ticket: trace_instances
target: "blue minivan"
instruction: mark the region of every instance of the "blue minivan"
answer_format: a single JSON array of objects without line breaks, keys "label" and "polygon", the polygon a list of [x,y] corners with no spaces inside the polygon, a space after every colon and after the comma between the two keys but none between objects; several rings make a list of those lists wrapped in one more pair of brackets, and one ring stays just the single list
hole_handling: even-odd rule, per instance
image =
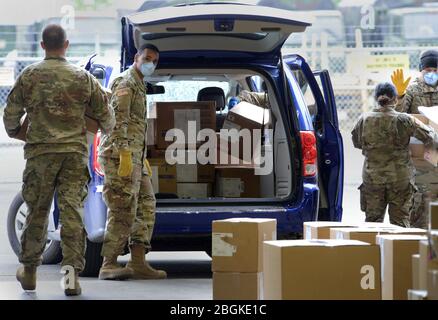
[{"label": "blue minivan", "polygon": [[[158,68],[148,81],[148,102],[203,100],[203,93],[216,102],[218,118],[224,117],[228,109],[227,102],[243,90],[266,93],[269,97],[271,126],[270,135],[263,140],[268,141],[272,151],[273,167],[272,173],[260,177],[260,198],[247,198],[208,197],[201,199],[182,199],[157,196],[156,224],[152,244],[155,250],[194,250],[211,251],[211,224],[213,220],[239,217],[276,218],[278,226],[278,238],[283,239],[299,238],[302,234],[303,222],[316,220],[340,221],[342,216],[343,174],[344,166],[342,137],[339,130],[335,99],[328,71],[313,71],[300,55],[282,55],[282,46],[289,37],[305,31],[310,24],[305,17],[290,11],[250,5],[213,3],[174,6],[140,12],[123,18],[121,26],[122,38],[120,71],[99,62],[96,57],[85,66],[107,87],[115,75],[132,65],[137,47],[146,42],[156,45],[161,50]],[[95,159],[99,135],[90,146],[90,168],[91,178],[84,216],[88,236],[87,265],[82,275],[96,276],[101,263],[100,250],[105,229],[106,208],[102,200],[103,176]],[[27,210],[19,193],[11,205],[9,215],[9,239],[16,253]],[[44,263],[56,263],[60,260],[58,213],[55,194],[53,208],[50,218],[48,242],[44,255]]]}]

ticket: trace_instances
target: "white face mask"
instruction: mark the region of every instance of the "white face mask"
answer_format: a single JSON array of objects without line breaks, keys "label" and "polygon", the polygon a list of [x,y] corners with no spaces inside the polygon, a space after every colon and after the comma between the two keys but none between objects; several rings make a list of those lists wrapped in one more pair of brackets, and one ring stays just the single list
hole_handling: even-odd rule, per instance
[{"label": "white face mask", "polygon": [[144,77],[151,76],[154,72],[156,67],[154,63],[152,62],[142,63],[140,70]]},{"label": "white face mask", "polygon": [[424,80],[427,85],[434,87],[437,85],[438,81],[438,73],[431,71],[433,72],[428,72],[423,75]]}]

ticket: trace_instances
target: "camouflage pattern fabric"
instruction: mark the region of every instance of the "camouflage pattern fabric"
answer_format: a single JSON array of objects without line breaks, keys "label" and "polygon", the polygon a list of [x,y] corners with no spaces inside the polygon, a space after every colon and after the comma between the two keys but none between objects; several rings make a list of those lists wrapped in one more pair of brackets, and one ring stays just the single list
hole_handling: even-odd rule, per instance
[{"label": "camouflage pattern fabric", "polygon": [[114,107],[116,118],[116,125],[111,135],[103,135],[101,141],[99,149],[99,156],[115,158],[119,158],[119,149],[127,149],[133,153],[133,163],[140,165],[143,163],[146,155],[146,134],[147,130],[146,109],[146,90],[144,81],[133,67],[131,67],[114,80],[111,86],[112,96],[110,104]]},{"label": "camouflage pattern fabric", "polygon": [[352,132],[353,143],[355,147],[361,149],[365,159],[363,170],[363,182],[373,184],[381,184],[394,183],[407,180],[413,181],[414,175],[414,169],[409,150],[410,137],[415,137],[421,141],[427,146],[432,147],[436,140],[436,136],[432,128],[425,125],[411,116],[404,113],[397,112],[391,107],[381,107],[375,109],[371,112],[364,114],[357,123]]},{"label": "camouflage pattern fabric", "polygon": [[438,106],[438,87],[432,87],[426,84],[421,78],[416,78],[413,82],[407,89],[405,94],[402,99],[398,100],[396,108],[397,111],[402,112],[413,114],[418,114],[419,112],[418,107],[423,106],[425,107]]},{"label": "camouflage pattern fabric", "polygon": [[27,112],[29,122],[24,150],[26,160],[42,154],[55,153],[76,152],[88,156],[87,148],[85,112],[91,117],[99,121],[103,130],[110,132],[115,124],[113,109],[109,107],[107,94],[96,79],[86,71],[69,63],[63,58],[53,58],[49,57],[26,68],[18,78],[8,97],[3,119],[7,133],[12,137],[18,133],[20,128],[20,119]]},{"label": "camouflage pattern fabric", "polygon": [[268,95],[264,93],[255,92],[251,92],[246,90],[242,90],[244,91],[241,91],[238,97],[240,101],[244,101],[261,107],[269,107]]},{"label": "camouflage pattern fabric", "polygon": [[131,244],[135,243],[144,245],[148,252],[151,248],[150,243],[155,222],[155,197],[150,176],[147,175],[143,165],[134,164],[132,176],[126,177],[120,177],[117,173],[119,165],[119,159],[99,157],[99,161],[105,173],[105,179],[103,191],[103,197],[105,202],[108,207],[108,220],[102,252],[102,256],[107,257],[113,257],[123,254],[124,248],[128,241]]},{"label": "camouflage pattern fabric", "polygon": [[364,183],[359,187],[360,193],[361,210],[365,212],[366,216],[366,222],[383,222],[384,220],[386,208],[388,208],[390,223],[403,227],[410,227],[410,213],[414,204],[413,197],[416,190],[415,186],[408,180],[395,183],[378,184]]},{"label": "camouflage pattern fabric", "polygon": [[83,211],[83,203],[87,195],[87,184],[89,177],[87,166],[88,158],[79,153],[55,153],[36,156],[28,160],[23,175],[23,183],[22,194],[28,208],[28,215],[21,240],[22,248],[18,259],[23,265],[36,266],[41,265],[41,256],[46,245],[48,222],[48,217],[55,190],[57,194],[57,201],[60,213],[61,234],[63,258],[62,265],[70,265],[79,271],[83,270],[85,262],[84,258],[86,235],[82,219]]},{"label": "camouflage pattern fabric", "polygon": [[[428,193],[432,200],[438,199],[438,194],[435,190],[438,183],[438,172],[434,173],[422,168],[416,168],[415,180],[418,191],[414,198],[415,202],[411,218],[411,226],[422,228],[427,228],[427,211],[425,207],[425,202],[426,194]],[[406,94],[398,101],[396,109],[399,111],[414,114],[419,114],[418,107],[422,106],[427,107],[438,106],[438,87],[432,87],[426,84],[421,78],[417,78],[407,89]],[[427,183],[423,178],[426,174],[429,177]]]}]

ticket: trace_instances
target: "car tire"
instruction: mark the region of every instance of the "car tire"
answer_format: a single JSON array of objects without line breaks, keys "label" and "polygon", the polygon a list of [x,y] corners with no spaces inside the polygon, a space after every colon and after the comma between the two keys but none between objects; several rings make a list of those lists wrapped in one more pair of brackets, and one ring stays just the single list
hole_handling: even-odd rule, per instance
[{"label": "car tire", "polygon": [[101,255],[102,243],[98,243],[92,242],[87,239],[87,246],[85,256],[85,265],[84,269],[80,274],[81,277],[97,277],[103,261],[103,257]]},{"label": "car tire", "polygon": [[[11,246],[15,254],[18,256],[21,248],[20,240],[15,227],[17,222],[16,220],[17,216],[20,212],[20,208],[21,208],[25,202],[20,191],[14,198],[10,206],[8,211],[7,222],[7,226],[8,238]],[[45,249],[42,256],[42,264],[59,264],[62,260],[62,252],[61,248],[60,241],[51,240],[49,245]]]}]

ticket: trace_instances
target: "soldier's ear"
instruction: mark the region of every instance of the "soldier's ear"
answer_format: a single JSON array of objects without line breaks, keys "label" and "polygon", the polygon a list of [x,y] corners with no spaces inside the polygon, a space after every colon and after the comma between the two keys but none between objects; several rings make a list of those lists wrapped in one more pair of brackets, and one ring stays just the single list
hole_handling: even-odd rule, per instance
[{"label": "soldier's ear", "polygon": [[69,46],[69,40],[66,40],[64,44],[64,49],[67,49]]},{"label": "soldier's ear", "polygon": [[40,45],[43,50],[45,50],[45,45],[43,41],[42,42],[41,40]]}]

